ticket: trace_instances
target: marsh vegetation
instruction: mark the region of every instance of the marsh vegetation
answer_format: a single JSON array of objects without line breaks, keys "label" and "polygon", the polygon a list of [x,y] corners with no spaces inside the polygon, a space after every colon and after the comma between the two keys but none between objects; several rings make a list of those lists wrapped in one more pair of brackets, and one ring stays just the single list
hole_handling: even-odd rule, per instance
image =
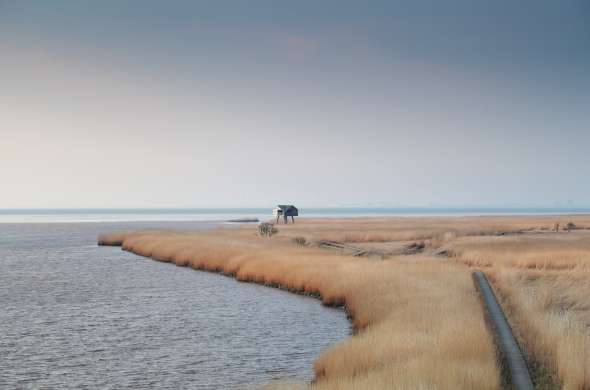
[{"label": "marsh vegetation", "polygon": [[[314,389],[360,388],[367,389],[396,388],[464,388],[495,389],[501,387],[501,376],[493,340],[471,278],[473,269],[481,269],[490,277],[529,360],[536,368],[537,382],[543,386],[582,389],[590,386],[589,351],[590,307],[588,303],[590,262],[590,217],[572,217],[386,218],[303,220],[294,225],[284,226],[270,239],[259,235],[256,228],[222,229],[201,233],[151,232],[104,236],[100,240],[105,244],[121,244],[125,250],[161,261],[226,274],[242,281],[259,283],[319,297],[325,305],[344,305],[354,326],[355,335],[329,349],[316,361]],[[357,258],[339,251],[324,249],[318,244],[324,240],[372,249]],[[575,224],[576,230],[553,232],[554,223]]]}]

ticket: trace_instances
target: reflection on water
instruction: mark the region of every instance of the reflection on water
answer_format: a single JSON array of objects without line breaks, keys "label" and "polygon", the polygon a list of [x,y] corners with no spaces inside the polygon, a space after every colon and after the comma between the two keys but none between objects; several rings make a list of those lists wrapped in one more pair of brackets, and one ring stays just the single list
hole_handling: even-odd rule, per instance
[{"label": "reflection on water", "polygon": [[245,384],[262,383],[275,378],[312,379],[313,362],[323,350],[349,334],[350,327],[343,311],[323,307],[315,300],[260,286],[242,283],[219,275],[195,271],[139,257],[111,247],[96,247],[95,242],[97,233],[122,229],[156,227],[204,228],[210,226],[202,223],[180,224],[69,224],[0,224],[0,388],[150,388],[240,388]]}]

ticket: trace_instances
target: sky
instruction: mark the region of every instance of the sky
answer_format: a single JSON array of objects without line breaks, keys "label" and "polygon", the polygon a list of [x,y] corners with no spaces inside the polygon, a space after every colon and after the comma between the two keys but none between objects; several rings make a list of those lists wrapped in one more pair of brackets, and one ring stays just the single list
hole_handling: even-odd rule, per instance
[{"label": "sky", "polygon": [[586,0],[446,0],[331,1],[219,0],[214,1],[90,0],[0,0],[0,208],[257,207],[286,203],[307,206],[589,207],[590,195],[590,2]]}]

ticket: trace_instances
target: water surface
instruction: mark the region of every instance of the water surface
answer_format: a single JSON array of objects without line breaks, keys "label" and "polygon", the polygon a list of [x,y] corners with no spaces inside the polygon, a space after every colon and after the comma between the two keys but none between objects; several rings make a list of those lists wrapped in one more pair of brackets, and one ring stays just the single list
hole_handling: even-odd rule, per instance
[{"label": "water surface", "polygon": [[214,226],[206,223],[176,223],[89,224],[0,224],[0,388],[167,388],[214,389],[241,388],[248,384],[260,384],[276,378],[312,379],[314,361],[321,352],[350,333],[350,326],[343,311],[324,307],[316,300],[252,284],[241,283],[224,276],[182,268],[140,257],[112,247],[96,247],[96,235],[101,232],[152,227],[169,227],[199,229]]},{"label": "water surface", "polygon": [[[257,218],[261,220],[267,220],[272,218],[272,207],[266,208],[211,208],[171,209],[0,209],[0,223],[21,223],[110,222],[149,221],[223,221],[239,218]],[[342,207],[320,208],[299,208],[300,217],[317,218],[338,217],[431,216],[449,217],[454,216],[532,215],[590,214],[590,208],[539,208],[531,207],[517,208],[513,207],[499,208],[473,208],[409,207],[400,208],[382,207]]]}]

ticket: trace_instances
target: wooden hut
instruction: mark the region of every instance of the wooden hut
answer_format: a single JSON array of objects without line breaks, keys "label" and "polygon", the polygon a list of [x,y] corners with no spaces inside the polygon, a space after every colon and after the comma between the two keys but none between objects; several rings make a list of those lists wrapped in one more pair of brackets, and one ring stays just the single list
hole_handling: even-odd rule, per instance
[{"label": "wooden hut", "polygon": [[284,217],[283,218],[286,225],[288,222],[288,217],[290,216],[292,220],[293,224],[294,222],[294,216],[298,216],[298,209],[293,205],[278,205],[277,207],[273,209],[273,216],[275,216],[278,224],[280,216]]}]

